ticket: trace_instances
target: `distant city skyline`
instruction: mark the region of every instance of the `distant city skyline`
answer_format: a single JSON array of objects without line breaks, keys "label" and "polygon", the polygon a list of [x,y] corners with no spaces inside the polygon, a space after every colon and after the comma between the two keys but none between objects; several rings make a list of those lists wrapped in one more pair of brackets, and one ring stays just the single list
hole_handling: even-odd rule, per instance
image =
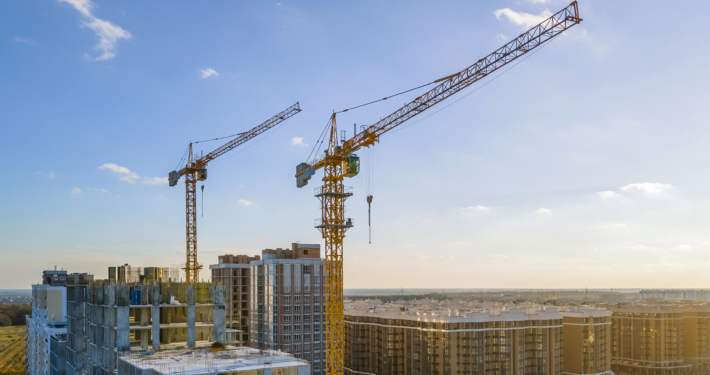
[{"label": "distant city skyline", "polygon": [[[567,1],[515,0],[474,2],[238,3],[151,2],[119,3],[102,0],[63,0],[44,2],[6,2],[0,15],[0,121],[11,166],[0,189],[0,289],[27,289],[53,266],[105,278],[109,266],[165,267],[185,262],[185,186],[168,187],[166,180],[190,142],[238,133],[253,127],[298,101],[304,111],[266,134],[210,164],[198,224],[198,256],[204,280],[220,254],[258,255],[265,248],[289,247],[292,242],[324,244],[313,223],[321,214],[313,192],[323,176],[319,170],[304,189],[296,189],[295,166],[307,159],[332,112],[387,96],[460,71],[565,5]],[[692,9],[659,2],[637,3],[580,1],[581,23],[493,81],[489,78],[407,126],[383,136],[372,160],[361,151],[363,175],[344,181],[356,194],[347,201],[346,215],[356,222],[345,238],[345,288],[692,288],[710,286],[710,201],[708,105],[707,22],[708,3],[694,3]],[[353,125],[371,124],[424,92],[419,90],[338,116],[338,123],[350,138]],[[366,177],[373,168],[372,245],[368,244]],[[196,152],[210,152],[222,142],[197,143]]]}]

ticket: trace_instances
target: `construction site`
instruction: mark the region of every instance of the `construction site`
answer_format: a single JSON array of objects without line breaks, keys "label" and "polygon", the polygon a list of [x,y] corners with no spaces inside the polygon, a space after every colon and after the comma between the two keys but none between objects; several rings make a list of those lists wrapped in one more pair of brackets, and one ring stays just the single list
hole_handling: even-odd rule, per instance
[{"label": "construction site", "polygon": [[[337,126],[337,115],[411,91],[390,95],[376,101],[333,112],[307,160],[296,166],[296,186],[303,189],[319,169],[323,169],[323,184],[313,189],[322,213],[313,226],[321,232],[324,243],[323,259],[319,245],[293,244],[292,249],[265,249],[260,257],[220,256],[218,264],[211,266],[212,282],[201,282],[197,240],[198,194],[197,182],[206,181],[208,164],[301,112],[298,102],[248,131],[205,141],[232,138],[206,155],[195,153],[191,141],[176,168],[168,174],[169,186],[174,187],[185,177],[186,259],[184,265],[167,267],[109,267],[108,280],[84,280],[66,284],[66,334],[51,333],[58,345],[53,350],[52,372],[69,375],[150,374],[166,375],[230,373],[269,374],[443,374],[562,374],[562,315],[555,308],[536,306],[466,313],[451,312],[444,316],[428,313],[429,309],[389,305],[386,310],[366,308],[362,312],[354,307],[347,320],[343,287],[344,237],[356,222],[345,214],[345,201],[354,195],[353,189],[344,185],[344,180],[360,174],[359,150],[370,150],[385,135],[486,77],[514,63],[582,21],[576,0],[463,70],[428,83],[434,87],[372,125],[355,127],[350,138]],[[510,341],[522,343],[513,350],[514,361],[492,359],[481,365],[482,353],[497,352],[499,344]],[[466,357],[461,367],[450,367],[456,355],[478,354],[477,360]],[[395,356],[393,349],[403,350],[404,346],[420,354]],[[352,349],[369,343],[374,346],[356,355]],[[379,333],[370,330],[367,325],[391,327]],[[588,373],[605,374],[604,364]],[[372,191],[367,191],[367,204],[372,205]],[[443,328],[443,347],[436,333]],[[444,354],[444,361],[437,360],[435,352]],[[464,344],[462,352],[448,350]],[[479,343],[466,350],[469,340]],[[477,342],[487,331],[485,344]],[[346,358],[346,347],[350,347],[351,355]],[[52,313],[52,323],[60,320]],[[64,358],[59,346],[65,346]]]}]

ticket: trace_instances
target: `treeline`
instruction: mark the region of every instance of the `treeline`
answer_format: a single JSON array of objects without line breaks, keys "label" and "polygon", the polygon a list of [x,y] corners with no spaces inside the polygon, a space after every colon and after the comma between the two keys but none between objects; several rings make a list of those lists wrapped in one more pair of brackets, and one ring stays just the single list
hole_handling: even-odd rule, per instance
[{"label": "treeline", "polygon": [[31,314],[32,310],[30,304],[0,304],[0,326],[26,325],[26,316]]}]

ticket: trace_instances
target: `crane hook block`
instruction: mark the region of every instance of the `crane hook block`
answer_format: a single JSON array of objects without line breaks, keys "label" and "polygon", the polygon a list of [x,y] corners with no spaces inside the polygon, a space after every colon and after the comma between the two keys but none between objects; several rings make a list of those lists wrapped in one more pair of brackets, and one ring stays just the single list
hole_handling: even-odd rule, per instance
[{"label": "crane hook block", "polygon": [[346,163],[344,173],[343,175],[346,177],[354,177],[359,173],[360,169],[360,158],[355,154],[349,154],[344,162]]},{"label": "crane hook block", "polygon": [[304,162],[305,163],[300,163],[297,167],[297,174],[302,173],[297,176],[297,187],[300,188],[306,186],[311,177],[315,174],[315,168],[309,164]]}]

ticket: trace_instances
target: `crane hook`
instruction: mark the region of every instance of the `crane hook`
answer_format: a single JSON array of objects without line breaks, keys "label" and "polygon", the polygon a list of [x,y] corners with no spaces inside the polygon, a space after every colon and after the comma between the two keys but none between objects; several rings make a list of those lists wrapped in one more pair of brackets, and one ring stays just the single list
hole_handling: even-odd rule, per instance
[{"label": "crane hook", "polygon": [[202,209],[201,215],[203,218],[204,214],[204,186],[202,183],[201,187],[202,197],[201,201],[202,205],[201,209]]},{"label": "crane hook", "polygon": [[373,199],[373,197],[372,195],[368,195],[367,197],[368,209],[368,217],[369,237],[369,244],[371,244],[371,213],[370,215],[371,209],[371,203]]}]

